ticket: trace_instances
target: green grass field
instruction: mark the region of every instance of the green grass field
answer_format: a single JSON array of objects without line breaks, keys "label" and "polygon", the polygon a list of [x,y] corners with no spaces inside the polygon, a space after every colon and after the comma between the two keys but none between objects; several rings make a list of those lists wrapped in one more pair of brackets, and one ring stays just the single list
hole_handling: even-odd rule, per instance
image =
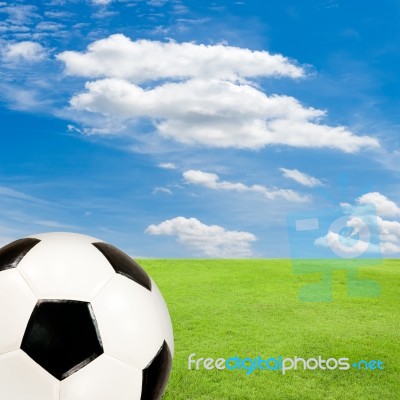
[{"label": "green grass field", "polygon": [[[335,272],[333,279],[333,302],[306,303],[298,300],[298,291],[305,283],[318,282],[319,274],[301,275],[293,274],[290,260],[141,260],[140,262],[160,287],[168,304],[174,327],[176,349],[172,374],[164,400],[266,399],[309,400],[358,399],[400,399],[400,260],[386,260],[381,267],[360,269],[360,277],[374,280],[380,284],[381,296],[374,298],[352,298],[347,295],[346,287],[347,277],[344,271]],[[232,356],[249,357],[273,357],[281,355],[285,357],[347,357],[352,361],[363,359],[379,359],[384,362],[384,371],[369,371],[353,369],[342,371],[301,370],[288,372],[284,375],[279,371],[256,371],[249,375],[243,370],[187,370],[188,355],[195,352],[197,357],[228,358]]]}]

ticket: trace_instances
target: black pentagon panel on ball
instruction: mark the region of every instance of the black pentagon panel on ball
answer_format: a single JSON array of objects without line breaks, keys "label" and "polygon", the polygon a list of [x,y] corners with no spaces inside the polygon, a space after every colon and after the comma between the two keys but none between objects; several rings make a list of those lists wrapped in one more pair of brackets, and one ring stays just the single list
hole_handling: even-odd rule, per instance
[{"label": "black pentagon panel on ball", "polygon": [[93,244],[106,258],[114,269],[116,273],[120,274],[134,281],[145,288],[151,291],[151,280],[147,273],[143,270],[141,266],[137,263],[130,257],[115,247],[109,244],[101,242],[93,243]]},{"label": "black pentagon panel on ball", "polygon": [[172,366],[172,356],[168,345],[165,341],[156,356],[151,362],[143,371],[142,391],[141,400],[159,400],[161,399],[167,385]]},{"label": "black pentagon panel on ball", "polygon": [[40,242],[40,240],[31,238],[26,238],[17,240],[1,248],[0,249],[0,271],[1,271],[17,267],[20,262],[25,256],[34,246]]},{"label": "black pentagon panel on ball", "polygon": [[21,349],[42,367],[57,379],[63,380],[95,359],[103,353],[103,349],[96,321],[90,303],[78,301],[64,300],[40,300],[33,311],[27,326],[21,345]]}]

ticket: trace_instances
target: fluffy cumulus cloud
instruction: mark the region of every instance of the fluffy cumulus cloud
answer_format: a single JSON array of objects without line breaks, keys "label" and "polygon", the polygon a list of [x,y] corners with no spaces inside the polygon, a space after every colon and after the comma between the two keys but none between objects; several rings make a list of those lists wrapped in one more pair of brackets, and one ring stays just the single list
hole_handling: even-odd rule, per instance
[{"label": "fluffy cumulus cloud", "polygon": [[[341,233],[331,230],[324,236],[316,239],[315,244],[319,246],[328,247],[332,249],[336,254],[346,257],[356,257],[366,252],[385,255],[400,254],[400,208],[395,202],[378,192],[371,192],[363,195],[357,198],[354,205],[346,203],[341,204],[345,215],[347,215],[346,222],[342,224],[342,228],[347,228],[350,234],[346,236]],[[379,240],[374,242],[372,235],[375,225],[379,233]]]},{"label": "fluffy cumulus cloud", "polygon": [[122,34],[115,34],[108,38],[97,41],[88,46],[87,52],[66,51],[58,55],[58,59],[65,63],[66,73],[70,75],[94,78],[103,77],[111,77],[125,79],[131,82],[138,83],[169,78],[176,79],[189,78],[212,79],[227,79],[231,80],[259,76],[281,76],[300,77],[304,75],[303,69],[295,65],[281,55],[272,55],[265,51],[253,51],[246,49],[221,45],[201,45],[190,43],[163,42],[147,40],[132,41]]},{"label": "fluffy cumulus cloud", "polygon": [[9,62],[18,62],[22,61],[35,62],[43,60],[46,56],[46,51],[42,45],[36,42],[28,41],[21,41],[23,42],[9,43],[3,47],[2,52],[2,57],[4,61]]},{"label": "fluffy cumulus cloud", "polygon": [[179,243],[201,256],[221,258],[240,258],[251,257],[253,253],[251,245],[256,239],[254,235],[248,232],[240,231],[229,231],[218,225],[207,225],[195,218],[187,218],[180,216],[163,222],[157,225],[151,225],[146,229],[146,233],[153,235],[160,235],[175,236]]},{"label": "fluffy cumulus cloud", "polygon": [[257,185],[257,184],[249,186],[239,182],[235,183],[227,181],[220,181],[218,174],[204,172],[199,170],[188,170],[183,173],[183,177],[187,183],[198,185],[216,190],[221,190],[241,192],[252,192],[260,194],[269,200],[280,199],[297,202],[304,202],[309,200],[309,198],[294,191],[289,189],[272,188],[268,188],[262,185]]},{"label": "fluffy cumulus cloud", "polygon": [[361,205],[370,204],[374,205],[376,209],[378,215],[385,217],[400,217],[400,209],[398,205],[394,201],[390,200],[385,196],[377,192],[372,192],[363,195],[356,199],[356,203]]},{"label": "fluffy cumulus cloud", "polygon": [[333,148],[348,152],[355,152],[361,149],[379,147],[379,142],[373,137],[356,135],[344,126],[330,126],[322,122],[326,111],[304,106],[291,96],[266,94],[250,80],[260,77],[302,78],[305,74],[304,69],[282,55],[222,45],[202,45],[191,43],[160,42],[147,40],[132,41],[120,33],[92,43],[85,52],[67,51],[58,55],[58,59],[64,63],[66,74],[88,78],[85,91],[74,96],[69,103],[75,110],[101,113],[109,118],[127,123],[142,119],[150,121],[161,136],[186,144],[197,144],[211,147],[256,149],[271,145],[286,145],[298,147]]},{"label": "fluffy cumulus cloud", "polygon": [[318,179],[314,177],[295,169],[280,168],[280,170],[285,178],[291,179],[304,186],[311,187],[319,186],[323,183]]}]

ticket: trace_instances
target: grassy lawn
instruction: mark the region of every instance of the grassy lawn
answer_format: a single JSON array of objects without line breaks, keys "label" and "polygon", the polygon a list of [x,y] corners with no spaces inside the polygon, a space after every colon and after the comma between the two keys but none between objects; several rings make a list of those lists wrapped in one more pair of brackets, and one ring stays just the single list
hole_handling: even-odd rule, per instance
[{"label": "grassy lawn", "polygon": [[[381,267],[360,269],[360,277],[377,281],[381,289],[380,298],[360,298],[348,297],[346,289],[347,276],[345,271],[333,272],[333,302],[299,302],[298,290],[307,283],[317,282],[320,274],[293,275],[291,260],[140,260],[141,264],[158,284],[168,304],[174,326],[176,350],[172,374],[164,400],[284,399],[289,400],[314,399],[334,400],[339,399],[400,399],[400,260],[386,260]],[[328,371],[308,370],[289,371],[284,375],[279,371],[256,371],[249,375],[243,370],[187,370],[188,355],[195,352],[197,357],[228,358],[237,355],[241,357],[295,357],[348,357],[352,363],[361,359],[379,359],[384,362],[384,371],[361,371],[357,369]]]}]

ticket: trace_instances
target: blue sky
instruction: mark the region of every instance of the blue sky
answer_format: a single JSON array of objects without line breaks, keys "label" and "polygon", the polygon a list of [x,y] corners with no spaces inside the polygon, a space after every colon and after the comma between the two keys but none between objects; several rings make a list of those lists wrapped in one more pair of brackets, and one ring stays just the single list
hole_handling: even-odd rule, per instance
[{"label": "blue sky", "polygon": [[[398,136],[400,99],[397,75],[400,66],[399,29],[400,5],[395,1],[382,1],[380,8],[368,3],[327,0],[266,2],[262,1],[100,0],[84,1],[52,0],[45,2],[0,2],[0,98],[1,106],[0,189],[0,243],[4,243],[22,236],[45,231],[75,231],[102,238],[139,257],[251,257],[328,256],[340,253],[338,246],[349,247],[348,253],[395,257],[400,253],[400,193],[399,188],[400,146]],[[297,220],[309,222],[315,231],[304,234],[289,224]],[[333,222],[342,215],[348,216],[337,233]],[[366,229],[375,237],[366,240]],[[319,218],[318,230],[312,223]]]}]

